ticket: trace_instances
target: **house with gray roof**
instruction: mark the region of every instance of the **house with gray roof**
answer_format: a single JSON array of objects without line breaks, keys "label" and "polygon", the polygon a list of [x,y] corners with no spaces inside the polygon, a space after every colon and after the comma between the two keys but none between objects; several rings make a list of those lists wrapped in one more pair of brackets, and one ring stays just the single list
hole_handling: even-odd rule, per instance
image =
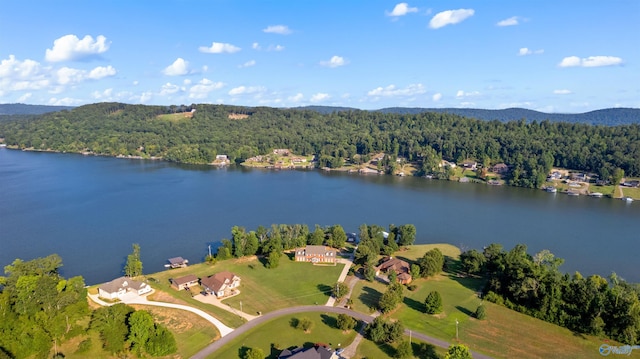
[{"label": "house with gray roof", "polygon": [[335,351],[328,347],[323,345],[316,344],[315,346],[307,348],[300,347],[290,350],[286,349],[279,354],[278,359],[337,359],[339,358]]},{"label": "house with gray roof", "polygon": [[134,280],[128,277],[121,277],[105,283],[98,288],[99,296],[106,299],[120,299],[124,295],[128,293],[134,293],[141,295],[151,292],[151,288],[149,284]]}]

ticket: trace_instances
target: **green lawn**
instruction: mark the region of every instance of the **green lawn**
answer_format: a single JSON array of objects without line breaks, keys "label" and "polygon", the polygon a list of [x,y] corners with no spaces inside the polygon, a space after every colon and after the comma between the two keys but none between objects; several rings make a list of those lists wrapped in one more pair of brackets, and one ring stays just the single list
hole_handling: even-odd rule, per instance
[{"label": "green lawn", "polygon": [[[169,279],[190,274],[194,274],[201,278],[226,270],[234,273],[241,278],[240,294],[222,302],[238,309],[242,300],[243,310],[250,314],[255,314],[259,311],[264,313],[283,308],[300,305],[325,304],[328,298],[331,288],[337,280],[344,265],[340,264],[333,266],[315,266],[309,263],[295,262],[284,254],[277,269],[266,269],[258,259],[236,259],[221,261],[212,266],[202,263],[183,268],[165,271],[148,276],[158,280],[157,286],[161,286],[172,295],[191,300],[190,293],[169,288]],[[209,308],[214,307],[197,302]],[[234,327],[239,326],[235,322]],[[238,317],[229,313],[233,317]]]},{"label": "green lawn", "polygon": [[[353,341],[356,334],[354,330],[344,333],[339,329],[335,328],[336,314],[304,313],[277,318],[247,332],[211,355],[209,358],[222,359],[235,359],[240,357],[239,353],[243,347],[250,348],[261,348],[269,358],[276,358],[282,349],[303,345],[308,346],[317,343],[324,343],[329,345],[333,348],[344,347]],[[314,325],[310,333],[306,333],[299,329],[293,328],[291,324],[292,319],[299,319],[304,317],[310,318]]]},{"label": "green lawn", "polygon": [[[352,359],[377,358],[392,358],[395,353],[396,345],[382,344],[377,344],[367,339],[363,339],[358,346],[356,354]],[[423,342],[412,339],[412,346],[415,354],[419,349],[419,345]],[[443,348],[435,347],[435,351],[441,358],[445,355],[447,350]],[[424,356],[414,356],[414,358],[424,358]],[[409,339],[407,336],[403,339]]]},{"label": "green lawn", "polygon": [[640,200],[640,188],[633,188],[621,186],[623,193],[625,197],[630,197],[636,200]]},{"label": "green lawn", "polygon": [[[483,286],[483,279],[462,277],[453,272],[426,279],[418,279],[411,283],[418,286],[417,291],[404,290],[404,303],[387,316],[402,321],[406,328],[452,342],[456,341],[456,319],[458,323],[458,337],[460,342],[468,345],[471,349],[498,358],[576,358],[599,357],[598,348],[602,343],[617,344],[609,340],[574,333],[566,329],[491,303],[484,302],[487,309],[487,319],[481,321],[471,317],[482,300],[478,296],[478,292]],[[362,281],[357,284],[351,297],[354,302],[353,309],[369,314],[369,309],[386,289],[386,284]],[[397,252],[395,256],[413,259],[420,257],[424,252],[436,246],[448,257],[457,260],[460,251],[452,245],[414,246],[406,252]],[[444,311],[437,315],[428,315],[423,312],[423,304],[427,293],[435,289],[442,295]],[[379,347],[372,343],[365,341],[358,353],[369,358],[389,357],[384,352],[392,352],[386,347]],[[640,357],[640,351],[634,351],[633,356]],[[455,263],[451,266],[455,269],[459,265]]]}]

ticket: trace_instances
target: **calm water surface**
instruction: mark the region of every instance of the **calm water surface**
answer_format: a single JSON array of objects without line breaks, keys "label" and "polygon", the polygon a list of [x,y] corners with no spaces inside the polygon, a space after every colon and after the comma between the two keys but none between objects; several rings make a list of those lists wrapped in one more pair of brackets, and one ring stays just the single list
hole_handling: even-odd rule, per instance
[{"label": "calm water surface", "polygon": [[145,273],[162,270],[168,258],[180,255],[196,263],[202,260],[209,244],[215,249],[222,238],[230,237],[231,226],[238,225],[253,229],[260,225],[268,226],[273,223],[299,223],[327,225],[340,224],[348,231],[356,231],[361,223],[370,223],[381,225],[411,223],[416,224],[419,243],[446,242],[466,249],[482,247],[496,241],[509,249],[518,243],[526,243],[531,254],[546,248],[565,260],[562,271],[607,275],[614,271],[629,281],[640,282],[638,267],[640,248],[640,203],[627,204],[622,201],[548,194],[543,191],[374,175],[370,176],[316,171],[266,171],[237,168],[221,169],[199,166],[181,166],[162,162],[14,151],[0,148],[0,267],[9,264],[16,258],[29,259],[54,253],[61,255],[64,263],[63,274],[67,276],[82,275],[90,285],[119,276],[132,243],[140,243]]}]

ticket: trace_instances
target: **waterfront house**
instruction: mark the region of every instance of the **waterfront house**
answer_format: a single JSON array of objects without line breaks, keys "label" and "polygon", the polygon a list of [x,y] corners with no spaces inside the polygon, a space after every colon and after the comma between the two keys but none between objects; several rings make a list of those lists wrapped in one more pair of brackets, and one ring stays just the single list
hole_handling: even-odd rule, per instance
[{"label": "waterfront house", "polygon": [[475,161],[470,160],[466,160],[462,163],[462,167],[473,171],[477,170],[477,162]]},{"label": "waterfront house", "polygon": [[379,275],[381,273],[388,273],[393,270],[397,275],[397,279],[399,283],[404,284],[408,284],[412,281],[412,277],[410,273],[410,266],[408,262],[395,258],[391,257],[387,257],[376,269],[376,275]]},{"label": "waterfront house", "polygon": [[492,167],[492,172],[499,174],[504,174],[508,172],[509,170],[509,166],[504,163],[498,163]]},{"label": "waterfront house", "polygon": [[274,154],[282,156],[288,156],[290,154],[290,150],[288,149],[274,149],[273,152]]},{"label": "waterfront house", "polygon": [[216,155],[216,160],[219,161],[227,161],[229,160],[227,155],[221,154],[220,155]]},{"label": "waterfront house", "polygon": [[232,273],[227,271],[223,271],[208,277],[201,280],[201,284],[206,292],[214,294],[215,296],[219,298],[227,296],[233,294],[235,288],[239,287],[241,279],[236,275]]},{"label": "waterfront house", "polygon": [[630,181],[625,181],[622,185],[626,187],[630,187],[635,188],[640,187],[640,181],[638,180],[632,180]]},{"label": "waterfront house", "polygon": [[197,276],[196,276],[192,274],[189,275],[177,278],[171,279],[172,287],[173,287],[178,290],[182,290],[198,284],[199,280]]},{"label": "waterfront house", "polygon": [[302,262],[311,262],[314,264],[322,263],[326,263],[335,264],[337,261],[337,249],[329,247],[320,245],[308,245],[303,248],[297,248],[295,251],[295,261]]},{"label": "waterfront house", "polygon": [[169,263],[169,265],[171,268],[175,268],[186,267],[188,264],[188,260],[185,259],[181,257],[176,257],[168,259]]},{"label": "waterfront house", "polygon": [[120,299],[124,295],[128,293],[134,293],[141,295],[151,292],[151,287],[146,283],[134,280],[128,277],[121,277],[103,284],[98,289],[99,297],[107,299]]}]

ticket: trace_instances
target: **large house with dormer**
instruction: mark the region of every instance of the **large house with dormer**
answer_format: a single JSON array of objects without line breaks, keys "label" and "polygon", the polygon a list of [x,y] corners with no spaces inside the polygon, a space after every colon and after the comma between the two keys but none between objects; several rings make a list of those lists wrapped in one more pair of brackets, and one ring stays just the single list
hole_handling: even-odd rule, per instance
[{"label": "large house with dormer", "polygon": [[308,245],[303,248],[297,248],[295,251],[295,261],[302,262],[311,262],[314,264],[324,264],[322,263],[335,264],[337,261],[337,249],[321,245]]},{"label": "large house with dormer", "polygon": [[219,298],[223,297],[228,296],[234,293],[234,289],[239,287],[241,278],[233,273],[226,271],[215,274],[206,278],[201,279],[200,283],[206,292],[214,295]]},{"label": "large house with dormer", "polygon": [[99,296],[106,299],[120,299],[124,295],[132,292],[141,295],[151,292],[151,288],[149,284],[134,280],[128,277],[121,277],[105,283],[98,288]]}]

